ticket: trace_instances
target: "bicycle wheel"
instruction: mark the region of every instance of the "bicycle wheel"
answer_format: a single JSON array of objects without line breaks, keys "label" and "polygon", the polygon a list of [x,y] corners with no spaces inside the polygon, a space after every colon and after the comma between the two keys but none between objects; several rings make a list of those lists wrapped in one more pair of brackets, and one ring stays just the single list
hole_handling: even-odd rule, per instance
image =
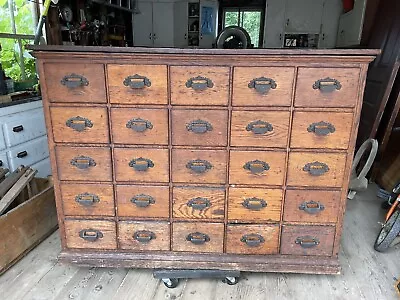
[{"label": "bicycle wheel", "polygon": [[391,245],[392,247],[392,243],[399,234],[400,232],[400,210],[397,209],[391,216],[382,228],[376,240],[374,245],[374,249],[379,252],[383,252],[387,250]]}]

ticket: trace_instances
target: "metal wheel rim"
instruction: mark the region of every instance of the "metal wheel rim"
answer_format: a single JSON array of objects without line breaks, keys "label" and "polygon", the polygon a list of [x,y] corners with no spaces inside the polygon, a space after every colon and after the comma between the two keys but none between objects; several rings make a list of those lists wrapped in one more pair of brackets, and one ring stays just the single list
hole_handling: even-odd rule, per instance
[{"label": "metal wheel rim", "polygon": [[385,239],[391,230],[400,212],[399,210],[396,210],[385,224],[381,230],[378,237],[377,242],[379,244],[381,244]]}]

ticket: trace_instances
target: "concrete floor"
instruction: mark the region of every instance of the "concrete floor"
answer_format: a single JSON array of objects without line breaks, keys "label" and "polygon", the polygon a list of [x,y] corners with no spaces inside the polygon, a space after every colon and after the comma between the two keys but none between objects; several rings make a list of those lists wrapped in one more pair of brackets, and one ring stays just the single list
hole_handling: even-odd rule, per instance
[{"label": "concrete floor", "polygon": [[237,285],[229,286],[216,279],[202,279],[182,280],[176,289],[167,289],[160,281],[153,278],[150,270],[83,268],[58,263],[57,258],[60,248],[58,233],[53,234],[2,276],[0,278],[0,299],[14,300],[83,299],[125,300],[169,299],[202,300],[215,299],[219,300],[228,299],[258,300],[263,299],[320,299],[364,299],[379,300],[399,299],[394,287],[396,279],[400,277],[400,245],[396,246],[387,253],[374,252],[373,245],[385,213],[380,208],[381,201],[375,197],[376,187],[371,186],[368,191],[358,195],[354,200],[348,201],[340,257],[342,268],[342,275],[314,275],[259,273],[245,273]]}]

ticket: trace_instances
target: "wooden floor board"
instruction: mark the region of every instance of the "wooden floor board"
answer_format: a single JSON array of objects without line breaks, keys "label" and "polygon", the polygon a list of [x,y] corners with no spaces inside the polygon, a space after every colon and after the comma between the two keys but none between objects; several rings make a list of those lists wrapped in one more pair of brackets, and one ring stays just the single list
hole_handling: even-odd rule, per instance
[{"label": "wooden floor board", "polygon": [[374,241],[381,227],[380,223],[384,218],[384,212],[380,207],[381,201],[376,198],[376,189],[372,187],[367,192],[358,194],[354,200],[348,201],[340,253],[342,271],[341,275],[312,275],[269,273],[243,273],[238,285],[230,286],[217,279],[182,279],[177,289],[167,289],[160,280],[153,278],[152,271],[139,269],[83,268],[57,263],[56,258],[60,250],[58,233],[53,234],[2,276],[0,278],[1,299],[14,300],[62,300],[66,299],[91,300],[232,300],[308,299],[328,300],[335,299],[385,300],[398,299],[394,287],[395,280],[400,277],[400,245],[384,253],[378,253],[373,248]]}]

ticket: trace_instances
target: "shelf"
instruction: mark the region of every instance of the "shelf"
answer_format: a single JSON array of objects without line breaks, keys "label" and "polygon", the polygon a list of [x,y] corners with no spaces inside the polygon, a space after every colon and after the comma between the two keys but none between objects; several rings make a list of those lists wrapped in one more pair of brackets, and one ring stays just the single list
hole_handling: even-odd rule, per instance
[{"label": "shelf", "polygon": [[188,31],[188,33],[197,33],[198,35],[199,31]]},{"label": "shelf", "polygon": [[190,18],[199,18],[198,14],[197,16],[187,16]]}]

